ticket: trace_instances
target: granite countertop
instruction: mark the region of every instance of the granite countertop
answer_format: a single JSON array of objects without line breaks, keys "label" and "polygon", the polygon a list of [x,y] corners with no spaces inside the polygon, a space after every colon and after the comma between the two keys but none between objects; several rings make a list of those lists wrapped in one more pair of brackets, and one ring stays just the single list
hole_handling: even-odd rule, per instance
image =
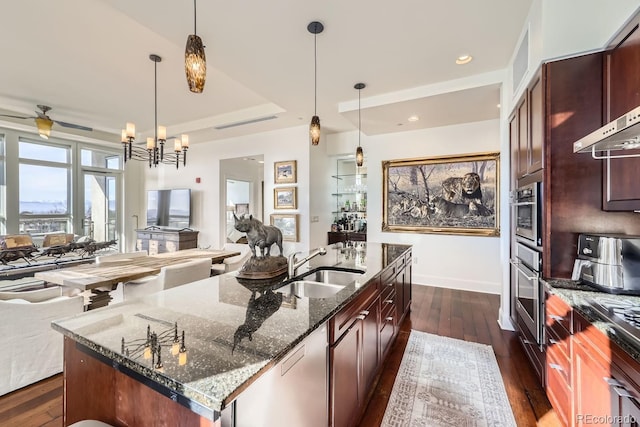
[{"label": "granite countertop", "polygon": [[636,306],[640,306],[640,297],[636,296],[610,294],[596,290],[589,286],[576,281],[565,279],[543,279],[550,293],[556,295],[569,305],[602,332],[635,360],[640,363],[640,339],[631,336],[613,322],[606,318],[592,307],[592,301],[600,303],[619,302],[628,303]]},{"label": "granite countertop", "polygon": [[[352,247],[344,248],[339,244],[329,247],[326,255],[312,258],[309,269],[328,267],[358,269],[365,272],[331,298],[315,299],[290,296],[273,291],[284,283],[281,279],[273,283],[258,283],[237,278],[235,273],[216,276],[137,299],[80,314],[52,322],[53,328],[118,365],[125,367],[183,396],[214,414],[225,408],[244,388],[281,359],[310,333],[322,325],[364,289],[366,283],[407,250],[410,246],[373,243],[359,243]],[[147,334],[155,332],[163,343],[161,353],[163,365],[162,371],[155,369],[151,359],[144,358],[144,350]],[[179,354],[173,355],[171,350],[175,329],[180,337],[184,329],[186,354],[186,364],[181,365]]]}]

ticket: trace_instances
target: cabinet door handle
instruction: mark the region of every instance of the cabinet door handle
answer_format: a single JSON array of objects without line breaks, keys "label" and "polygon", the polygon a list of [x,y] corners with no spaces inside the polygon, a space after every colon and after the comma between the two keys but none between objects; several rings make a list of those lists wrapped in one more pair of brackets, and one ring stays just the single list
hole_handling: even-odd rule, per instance
[{"label": "cabinet door handle", "polygon": [[384,320],[389,321],[393,321],[393,317],[389,316],[391,317],[388,317]]},{"label": "cabinet door handle", "polygon": [[560,343],[559,342],[559,341],[550,338],[549,341],[550,343],[555,345]]},{"label": "cabinet door handle", "polygon": [[360,311],[361,316],[362,315],[366,315],[365,316],[369,315],[369,311],[367,310],[364,310]]},{"label": "cabinet door handle", "polygon": [[555,370],[559,371],[563,371],[564,369],[560,365],[553,363],[549,363],[549,367]]},{"label": "cabinet door handle", "polygon": [[360,320],[364,320],[366,317],[367,316],[362,314],[357,316],[356,315],[356,319]]},{"label": "cabinet door handle", "polygon": [[394,283],[392,282],[388,283],[387,282],[387,286],[392,287],[394,286]]},{"label": "cabinet door handle", "polygon": [[561,316],[550,314],[549,317],[554,320],[558,322],[566,321],[565,320],[565,318]]},{"label": "cabinet door handle", "polygon": [[385,303],[390,304],[394,302],[392,299],[388,299],[384,301]]}]

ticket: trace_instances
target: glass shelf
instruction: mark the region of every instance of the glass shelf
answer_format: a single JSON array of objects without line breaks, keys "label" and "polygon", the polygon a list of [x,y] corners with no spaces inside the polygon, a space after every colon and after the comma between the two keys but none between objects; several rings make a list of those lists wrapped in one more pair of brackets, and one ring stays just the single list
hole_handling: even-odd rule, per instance
[{"label": "glass shelf", "polygon": [[363,174],[348,174],[332,175],[332,178],[338,179],[349,178],[355,178],[359,177],[363,178],[367,178],[367,174],[365,173]]}]

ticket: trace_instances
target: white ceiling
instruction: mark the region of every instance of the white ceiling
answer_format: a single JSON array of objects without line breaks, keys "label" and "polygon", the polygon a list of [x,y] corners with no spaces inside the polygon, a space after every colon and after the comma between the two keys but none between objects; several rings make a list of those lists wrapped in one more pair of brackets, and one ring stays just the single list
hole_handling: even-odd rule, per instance
[{"label": "white ceiling", "polygon": [[[164,58],[158,65],[158,122],[167,126],[169,135],[188,132],[193,142],[225,138],[308,123],[314,112],[314,36],[307,31],[308,22],[319,20],[326,28],[317,38],[317,111],[325,133],[357,129],[357,81],[368,85],[361,93],[362,131],[368,135],[488,119],[498,117],[499,80],[512,54],[532,0],[452,0],[448,1],[402,0],[393,3],[379,0],[297,0],[243,1],[199,0],[196,27],[206,46],[208,74],[204,94],[189,93],[184,73],[183,56],[187,35],[193,32],[193,2],[189,0],[22,0],[5,3],[0,41],[0,109],[2,113],[32,115],[36,104],[51,105],[50,118],[79,124],[118,135],[126,121],[133,121],[144,137],[153,130],[153,62],[148,59],[152,52]],[[220,130],[213,127],[272,116],[276,119]],[[455,57],[469,53],[475,60],[464,66],[455,65]],[[422,119],[411,124],[405,119],[414,113]],[[32,120],[13,121],[31,125]],[[3,118],[5,126],[13,120]]]}]

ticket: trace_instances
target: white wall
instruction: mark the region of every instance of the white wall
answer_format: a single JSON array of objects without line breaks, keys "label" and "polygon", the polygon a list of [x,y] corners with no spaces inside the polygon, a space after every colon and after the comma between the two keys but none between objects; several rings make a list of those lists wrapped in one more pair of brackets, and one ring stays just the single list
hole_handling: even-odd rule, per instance
[{"label": "white wall", "polygon": [[529,28],[529,69],[516,91],[512,90],[511,77],[513,62],[518,45],[514,47],[513,56],[507,68],[508,72],[505,84],[509,95],[503,105],[507,112],[512,111],[514,104],[520,97],[524,89],[531,80],[542,63],[553,60],[604,49],[610,40],[640,6],[640,0],[613,0],[609,1],[595,0],[534,0],[522,30],[521,37]]},{"label": "white wall", "polygon": [[[368,172],[368,241],[407,244],[413,245],[413,257],[414,261],[413,278],[415,283],[499,294],[502,290],[502,272],[500,254],[500,238],[450,235],[382,232],[382,161],[409,158],[424,158],[494,151],[501,151],[500,120],[491,120],[474,123],[367,137],[363,135],[362,144],[365,153]],[[348,133],[331,138],[329,150],[333,153],[354,153],[358,138],[349,138]]]},{"label": "white wall", "polygon": [[[269,213],[298,213],[300,221],[300,239],[298,243],[285,243],[285,254],[309,249],[310,235],[310,156],[325,156],[323,146],[311,147],[308,136],[308,129],[306,125],[297,127],[211,142],[194,144],[189,149],[186,167],[178,169],[165,165],[146,171],[146,189],[181,188],[192,188],[192,228],[199,231],[198,243],[200,247],[220,248],[225,244],[223,211],[224,201],[221,194],[220,160],[262,154],[264,158],[264,210],[267,215],[264,222],[269,223]],[[297,183],[277,186],[297,186],[297,210],[274,210],[273,205],[274,173],[274,162],[288,160],[297,160]],[[197,176],[202,180],[199,184],[195,182]]]}]

